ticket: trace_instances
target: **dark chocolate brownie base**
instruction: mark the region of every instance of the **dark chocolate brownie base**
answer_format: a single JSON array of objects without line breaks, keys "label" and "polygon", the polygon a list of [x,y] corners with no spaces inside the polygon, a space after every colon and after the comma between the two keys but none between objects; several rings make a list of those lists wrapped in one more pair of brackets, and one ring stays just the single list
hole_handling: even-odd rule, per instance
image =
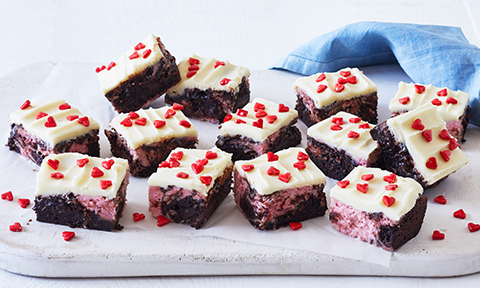
[{"label": "dark chocolate brownie base", "polygon": [[198,141],[198,139],[194,137],[174,138],[166,139],[166,140],[148,145],[143,145],[135,149],[129,148],[126,140],[113,129],[104,131],[110,143],[111,151],[113,156],[129,160],[128,161],[131,175],[138,177],[148,177],[157,170],[159,164],[167,158],[171,151],[178,147],[189,148],[195,148]]},{"label": "dark chocolate brownie base", "polygon": [[299,118],[309,127],[336,114],[341,111],[344,111],[358,116],[364,121],[374,124],[378,122],[377,107],[378,98],[376,92],[346,100],[341,101],[337,101],[321,109],[316,108],[313,100],[307,95],[297,91],[297,100],[295,109],[298,110]]},{"label": "dark chocolate brownie base", "polygon": [[239,135],[227,136],[226,137],[219,135],[215,145],[222,150],[233,154],[232,161],[241,160],[249,160],[257,157],[270,151],[275,152],[300,144],[301,140],[301,133],[297,127],[293,126],[297,121],[295,118],[294,120],[274,133],[267,137],[267,139],[262,142],[257,142],[248,137]]},{"label": "dark chocolate brownie base", "polygon": [[[208,192],[206,197],[198,193],[200,192],[179,188],[178,192],[168,195],[169,190],[175,187],[169,185],[167,189],[160,187],[151,187],[149,192],[158,192],[162,195],[161,199],[155,199],[150,195],[150,209],[160,209],[162,215],[175,223],[188,224],[192,227],[198,229],[202,227],[230,192],[232,183],[232,178],[233,164],[225,170],[224,174],[216,179],[213,186]],[[183,194],[192,194],[186,197],[182,197]]]},{"label": "dark chocolate brownie base", "polygon": [[[318,141],[310,136],[307,136],[307,145],[306,150],[310,157],[310,158],[325,175],[336,180],[340,180],[347,176],[354,168],[361,165],[350,156],[345,150],[333,148],[328,145]],[[364,166],[367,167],[373,167],[384,168],[383,161],[380,148],[378,148],[371,153]]]},{"label": "dark chocolate brownie base", "polygon": [[109,231],[117,231],[124,228],[119,223],[125,205],[126,197],[126,188],[129,182],[128,172],[120,187],[116,197],[112,200],[115,204],[115,215],[114,219],[106,219],[85,207],[78,199],[79,195],[73,193],[69,193],[60,195],[42,196],[36,196],[33,209],[36,213],[36,221],[70,226],[72,228],[82,228]]},{"label": "dark chocolate brownie base", "polygon": [[[290,207],[286,207],[285,191],[278,191],[268,195],[261,195],[249,184],[247,180],[234,170],[234,197],[237,207],[247,220],[256,228],[263,230],[274,230],[289,225],[290,222],[301,222],[313,218],[325,215],[327,209],[326,198],[323,191],[324,185],[317,185],[287,189],[291,192],[302,192],[295,195],[295,199],[290,199]],[[256,202],[261,203],[262,208],[267,206],[267,212],[258,211],[252,203]],[[281,212],[282,213],[275,217],[271,214]],[[309,193],[302,191],[308,189]],[[278,207],[284,208],[283,212]]]},{"label": "dark chocolate brownie base", "polygon": [[239,86],[239,91],[235,93],[227,91],[222,91],[209,89],[205,90],[195,89],[186,89],[180,94],[173,96],[169,95],[165,95],[165,102],[169,104],[178,103],[184,106],[182,111],[187,117],[217,124],[222,123],[224,118],[227,114],[234,113],[237,109],[241,108],[249,102],[250,98],[249,81],[245,76]]},{"label": "dark chocolate brownie base", "polygon": [[104,95],[112,104],[116,111],[120,113],[138,110],[146,106],[162,95],[170,88],[177,84],[181,78],[175,59],[165,48],[159,37],[157,38],[160,49],[164,56],[155,64],[134,75],[130,75],[129,78]]},{"label": "dark chocolate brownie base", "polygon": [[91,155],[89,156],[99,157],[100,153],[99,138],[99,130],[97,129],[91,131],[87,134],[64,141],[57,143],[53,149],[44,141],[29,133],[22,125],[12,124],[11,129],[10,136],[6,145],[9,149],[18,153],[28,158],[38,165],[41,165],[43,159],[52,153],[57,154],[69,152],[76,152]]},{"label": "dark chocolate brownie base", "polygon": [[[411,210],[401,217],[395,226],[386,225],[380,226],[376,239],[370,243],[389,251],[394,251],[416,236],[420,231],[426,211],[428,198],[425,196],[420,196],[416,201],[415,205]],[[376,222],[380,222],[384,218],[384,214],[382,212],[378,213],[369,213],[363,212],[369,219]],[[329,216],[331,222],[336,223],[339,221],[348,221],[348,219],[343,219],[343,215],[330,211]]]}]

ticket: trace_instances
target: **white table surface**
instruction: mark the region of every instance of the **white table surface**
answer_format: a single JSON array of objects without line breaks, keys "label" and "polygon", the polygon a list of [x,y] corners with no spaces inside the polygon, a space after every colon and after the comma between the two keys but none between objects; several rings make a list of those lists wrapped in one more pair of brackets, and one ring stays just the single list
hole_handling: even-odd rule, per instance
[{"label": "white table surface", "polygon": [[[62,1],[11,1],[1,0],[0,5],[0,77],[31,63],[48,61],[59,62],[106,63],[116,58],[127,48],[150,32],[161,37],[169,51],[179,59],[193,52],[199,55],[227,59],[232,63],[255,69],[266,69],[283,56],[310,39],[353,22],[369,20],[460,26],[470,43],[480,46],[480,1],[472,0],[457,1],[443,0],[398,0],[388,5],[379,0],[349,1],[252,1]],[[295,285],[327,287],[345,285],[356,287],[371,287],[375,285],[388,285],[418,287],[448,286],[466,283],[472,285],[480,280],[480,274],[446,279],[382,277],[285,276],[160,277],[100,279],[45,279],[21,276],[0,270],[0,287],[27,287],[127,286],[166,285],[173,287],[195,286],[200,287],[258,287],[269,285],[288,287]]]}]

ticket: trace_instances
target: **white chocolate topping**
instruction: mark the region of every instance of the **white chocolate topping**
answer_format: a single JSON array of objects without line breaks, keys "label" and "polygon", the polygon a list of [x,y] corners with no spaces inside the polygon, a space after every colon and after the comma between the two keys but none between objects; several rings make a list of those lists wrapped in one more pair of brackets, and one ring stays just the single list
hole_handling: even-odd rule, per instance
[{"label": "white chocolate topping", "polygon": [[[171,185],[177,187],[196,191],[206,196],[208,192],[214,184],[216,179],[224,174],[226,169],[232,165],[231,155],[215,147],[209,150],[177,148],[171,152],[166,162],[171,163],[177,161],[179,162],[177,167],[168,167],[158,168],[157,172],[151,175],[148,180],[148,185],[166,188]],[[178,173],[184,173],[189,176],[185,179]],[[205,163],[200,162],[205,161]]]},{"label": "white chocolate topping", "polygon": [[317,108],[323,108],[337,101],[346,100],[360,96],[377,92],[377,86],[357,68],[345,68],[334,73],[320,73],[306,77],[302,77],[296,80],[293,86],[295,91],[302,90],[313,100]]},{"label": "white chocolate topping", "polygon": [[369,155],[378,147],[378,143],[374,141],[370,134],[370,130],[375,126],[373,125],[361,120],[358,116],[342,111],[308,128],[307,135],[330,146],[343,150],[358,160],[363,159],[368,159]]},{"label": "white chocolate topping", "polygon": [[[116,197],[118,191],[128,171],[128,161],[120,158],[108,158],[104,159],[77,153],[65,153],[61,154],[54,154],[50,155],[44,159],[37,175],[37,185],[35,195],[51,195],[64,194],[70,192],[80,195],[100,196],[104,196],[110,199]],[[96,166],[103,174],[103,176],[96,175],[92,176],[92,172]],[[88,159],[88,162],[82,168],[77,161],[81,159]],[[58,168],[55,169],[50,165],[50,161],[58,160]],[[102,182],[111,180],[111,185],[103,183],[105,189],[102,189]],[[111,166],[107,165],[108,160],[114,160]],[[55,178],[55,173],[61,173],[62,176]],[[103,165],[110,167],[107,169]]]},{"label": "white chocolate topping", "polygon": [[436,107],[441,116],[446,122],[458,120],[464,113],[469,101],[469,94],[461,91],[454,91],[447,88],[440,88],[430,85],[421,85],[412,83],[408,84],[400,81],[398,91],[394,98],[390,101],[389,106],[390,111],[395,112],[410,111],[418,107],[427,103]]},{"label": "white chocolate topping", "polygon": [[[446,123],[442,118],[434,105],[425,104],[409,112],[387,120],[387,124],[398,141],[404,143],[413,159],[418,170],[429,185],[434,183],[455,171],[469,162],[468,158],[460,149],[454,138],[449,135],[446,129]],[[420,121],[422,125],[413,124]],[[445,153],[447,157],[447,162],[444,157]],[[430,138],[429,133],[431,136],[431,141],[426,140]],[[441,134],[445,139],[442,139]]]},{"label": "white chocolate topping", "polygon": [[[377,168],[370,168],[358,166],[353,170],[341,181],[330,190],[330,197],[338,200],[359,210],[369,213],[377,213],[382,212],[387,217],[395,221],[397,221],[415,206],[417,198],[423,194],[423,188],[419,183],[412,179],[398,176],[392,177],[393,173]],[[395,200],[391,206],[387,206],[383,200],[384,196],[393,197]],[[388,183],[383,177],[387,177]],[[364,187],[357,187],[358,184]],[[364,194],[361,190],[366,191]],[[342,188],[345,184],[346,188]],[[396,180],[393,183],[392,179]],[[343,185],[338,185],[342,183],[343,181]]]},{"label": "white chocolate topping", "polygon": [[[282,190],[306,186],[326,183],[326,177],[322,172],[309,158],[306,160],[299,160],[298,156],[300,152],[307,156],[306,151],[302,148],[293,147],[274,153],[279,159],[272,161],[268,161],[271,153],[262,155],[252,160],[238,161],[235,162],[235,169],[242,177],[246,178],[250,185],[261,195],[266,195],[271,194],[277,191]],[[248,166],[253,164],[253,169],[246,171]],[[304,167],[297,168],[293,165],[304,165]],[[271,173],[277,169],[279,173]],[[275,169],[269,168],[274,167]]]},{"label": "white chocolate topping", "polygon": [[[116,65],[108,70],[109,66],[102,70],[97,72],[101,85],[103,93],[105,94],[129,78],[129,76],[135,74],[140,71],[144,70],[144,69],[157,63],[160,59],[164,57],[158,44],[157,37],[152,34],[150,34],[142,43],[141,47],[136,46],[132,47],[117,60],[113,62]],[[150,53],[147,51],[150,50]]]},{"label": "white chocolate topping", "polygon": [[[239,66],[233,65],[227,61],[222,61],[212,58],[204,58],[193,54],[186,57],[177,65],[181,76],[181,81],[167,91],[168,95],[173,97],[182,93],[183,90],[187,89],[191,89],[208,90],[206,89],[232,91],[237,94],[243,78],[251,75],[249,69]],[[221,81],[224,79],[229,79],[227,80]]]},{"label": "white chocolate topping", "polygon": [[[53,147],[60,142],[84,135],[100,127],[98,123],[90,117],[83,115],[78,109],[66,104],[64,100],[59,100],[52,99],[36,103],[32,103],[27,107],[16,111],[10,114],[10,122],[22,126],[32,134],[48,143]],[[40,118],[42,112],[48,114]],[[52,118],[49,117],[53,117],[54,122],[50,122]],[[70,117],[72,116],[79,116],[77,117]],[[52,125],[47,124],[52,123]]]},{"label": "white chocolate topping", "polygon": [[[114,128],[126,141],[129,147],[135,149],[142,145],[149,145],[163,140],[169,138],[192,137],[197,137],[198,134],[196,129],[187,117],[179,110],[175,110],[171,107],[164,107],[156,109],[150,108],[147,110],[141,109],[134,112],[138,114],[138,118],[133,119],[129,117],[129,113],[122,113],[112,119],[109,125],[110,128]],[[165,121],[165,125],[159,128],[156,128],[155,123],[156,120],[161,121]],[[131,126],[129,127],[123,124],[126,119],[130,119]],[[190,127],[182,126],[185,121],[191,125]],[[172,116],[168,117],[168,113],[172,112],[176,113]],[[137,121],[142,121],[143,119],[147,120],[144,124]]]},{"label": "white chocolate topping", "polygon": [[[242,135],[251,138],[257,142],[261,142],[267,138],[267,137],[296,119],[298,115],[297,111],[282,104],[277,104],[273,102],[257,98],[242,108],[237,110],[234,114],[227,115],[220,128],[220,135],[227,136]],[[264,109],[258,109],[259,105],[264,105]]]}]

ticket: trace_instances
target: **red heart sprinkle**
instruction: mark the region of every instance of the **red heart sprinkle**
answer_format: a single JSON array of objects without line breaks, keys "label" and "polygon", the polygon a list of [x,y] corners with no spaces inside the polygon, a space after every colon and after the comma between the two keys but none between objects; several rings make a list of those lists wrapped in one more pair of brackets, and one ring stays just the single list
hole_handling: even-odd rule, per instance
[{"label": "red heart sprinkle", "polygon": [[9,192],[6,192],[2,194],[1,195],[1,199],[9,201],[13,201],[13,195],[11,191],[7,191]]},{"label": "red heart sprinkle", "polygon": [[274,154],[274,153],[270,151],[268,152],[267,153],[267,160],[268,162],[277,161],[279,158],[279,156]]},{"label": "red heart sprinkle", "polygon": [[449,104],[457,104],[458,102],[457,100],[451,97],[449,97],[446,99],[446,103]]},{"label": "red heart sprinkle", "polygon": [[302,228],[302,223],[292,222],[290,222],[289,225],[292,230],[294,230],[294,231],[299,229]]},{"label": "red heart sprinkle", "polygon": [[232,79],[224,78],[220,81],[220,85],[222,85],[223,86],[228,84],[231,80]]},{"label": "red heart sprinkle", "polygon": [[162,127],[166,125],[166,122],[162,120],[155,120],[154,123],[154,125],[157,129]]},{"label": "red heart sprinkle", "polygon": [[48,159],[47,164],[52,168],[55,170],[57,170],[60,162],[59,161],[58,159]]},{"label": "red heart sprinkle", "polygon": [[430,169],[437,169],[438,167],[437,162],[435,157],[430,157],[426,163],[426,167]]},{"label": "red heart sprinkle", "polygon": [[309,159],[309,155],[301,151],[299,151],[297,155],[297,160],[300,160],[305,161]]},{"label": "red heart sprinkle", "polygon": [[192,162],[191,167],[195,174],[198,174],[203,171],[204,167],[205,166],[200,164],[194,163],[193,164]]},{"label": "red heart sprinkle", "polygon": [[343,118],[341,117],[333,117],[332,119],[332,123],[335,123],[339,125],[343,125]]},{"label": "red heart sprinkle", "polygon": [[343,91],[345,87],[344,85],[337,83],[335,85],[334,91],[338,93]]},{"label": "red heart sprinkle", "polygon": [[176,111],[172,109],[169,109],[165,112],[164,116],[167,120],[168,119],[175,115],[176,113]]},{"label": "red heart sprinkle", "polygon": [[106,160],[102,162],[102,167],[103,167],[108,170],[110,170],[114,163],[115,163],[113,159],[108,159],[110,160]]},{"label": "red heart sprinkle", "polygon": [[9,230],[13,232],[20,232],[22,231],[22,227],[19,222],[15,222],[14,224],[9,226]]},{"label": "red heart sprinkle", "polygon": [[330,130],[335,131],[339,131],[343,129],[340,125],[336,124],[332,124],[334,125],[331,125]]},{"label": "red heart sprinkle", "polygon": [[449,145],[449,149],[453,151],[454,150],[458,147],[458,143],[454,138],[450,138],[449,143],[450,141]]},{"label": "red heart sprinkle", "polygon": [[385,186],[385,190],[392,191],[396,190],[398,187],[398,185],[396,184],[392,184]]},{"label": "red heart sprinkle", "polygon": [[64,178],[64,175],[62,173],[58,172],[53,172],[55,173],[51,173],[50,176],[52,178],[56,179],[60,179]]},{"label": "red heart sprinkle", "polygon": [[232,119],[233,115],[232,117],[232,114],[227,114],[229,115],[226,115],[223,121],[223,123],[224,123]]},{"label": "red heart sprinkle", "polygon": [[365,194],[367,193],[369,186],[369,185],[365,183],[366,184],[357,184],[356,187],[357,190]]},{"label": "red heart sprinkle", "polygon": [[438,99],[436,98],[432,100],[431,103],[436,106],[438,106],[442,105],[442,102]]},{"label": "red heart sprinkle", "polygon": [[254,112],[258,112],[259,110],[263,110],[265,109],[265,105],[261,103],[257,102],[254,105]]},{"label": "red heart sprinkle", "polygon": [[105,173],[98,168],[97,167],[93,167],[91,174],[91,177],[95,178],[102,177],[104,174]]},{"label": "red heart sprinkle", "polygon": [[383,177],[383,179],[384,181],[390,183],[395,183],[396,181],[396,174],[392,174],[394,173],[391,174]]},{"label": "red heart sprinkle", "polygon": [[432,130],[428,129],[430,130],[426,130],[422,131],[422,135],[426,140],[427,142],[431,142],[433,138],[432,137]]},{"label": "red heart sprinkle", "polygon": [[265,120],[266,118],[266,120],[269,124],[273,124],[277,119],[277,116],[275,115],[270,115],[266,116]]},{"label": "red heart sprinkle", "polygon": [[240,119],[236,119],[235,122],[237,124],[245,124],[246,122]]},{"label": "red heart sprinkle", "polygon": [[440,153],[441,156],[445,162],[448,162],[450,160],[451,152],[448,150],[441,150]]},{"label": "red heart sprinkle", "polygon": [[62,233],[62,237],[63,237],[65,241],[69,241],[74,238],[75,234],[75,232],[69,231],[63,231]]},{"label": "red heart sprinkle", "polygon": [[270,166],[267,170],[267,174],[271,176],[276,176],[280,174],[280,171],[276,168],[272,166]]},{"label": "red heart sprinkle", "polygon": [[448,202],[447,201],[445,197],[446,196],[441,195],[436,197],[435,196],[434,201],[437,203],[444,205]]},{"label": "red heart sprinkle", "polygon": [[317,77],[315,81],[318,82],[320,82],[326,79],[326,75],[323,73],[321,74]]},{"label": "red heart sprinkle", "polygon": [[282,181],[283,182],[288,183],[290,181],[291,177],[291,173],[288,173],[288,172],[284,174],[280,174],[278,177],[278,179]]},{"label": "red heart sprinkle", "polygon": [[25,110],[27,108],[31,106],[31,102],[28,100],[26,100],[20,107],[21,110]]},{"label": "red heart sprinkle", "polygon": [[236,113],[236,115],[243,117],[246,117],[248,115],[248,111],[246,111],[248,110],[238,109]]},{"label": "red heart sprinkle", "polygon": [[132,53],[129,57],[130,61],[131,60],[139,58],[139,55],[137,51],[136,51]]},{"label": "red heart sprinkle", "polygon": [[148,57],[151,53],[152,52],[151,49],[146,49],[148,50],[144,50],[142,55],[144,59],[148,58]]},{"label": "red heart sprinkle", "polygon": [[409,103],[410,101],[410,97],[406,96],[407,97],[399,98],[398,100],[400,104],[405,105]]},{"label": "red heart sprinkle", "polygon": [[77,119],[80,117],[77,115],[68,115],[70,116],[66,116],[66,118],[68,121],[72,121]]},{"label": "red heart sprinkle", "polygon": [[421,85],[414,85],[416,93],[418,94],[422,94],[425,90],[425,86]]},{"label": "red heart sprinkle", "polygon": [[81,168],[85,166],[89,161],[89,159],[87,158],[82,158],[84,159],[79,159],[76,161],[78,166],[79,167]]},{"label": "red heart sprinkle", "polygon": [[179,125],[185,127],[185,128],[189,128],[191,127],[191,123],[186,120],[181,120],[180,122],[179,120]]},{"label": "red heart sprinkle", "polygon": [[173,103],[172,108],[172,109],[177,110],[183,110],[184,108],[184,106],[178,103]]},{"label": "red heart sprinkle", "polygon": [[186,75],[187,78],[190,78],[194,76],[197,72],[196,70],[192,70],[194,71],[189,71]]},{"label": "red heart sprinkle", "polygon": [[218,157],[218,154],[216,152],[208,151],[207,151],[205,155],[206,158],[209,159],[214,159]]},{"label": "red heart sprinkle", "polygon": [[176,174],[176,177],[180,178],[185,179],[189,178],[189,174],[188,174],[184,172],[180,172]]},{"label": "red heart sprinkle", "polygon": [[130,118],[126,118],[120,122],[120,124],[126,127],[131,127],[133,125],[131,120]]},{"label": "red heart sprinkle", "polygon": [[338,181],[337,184],[340,188],[344,189],[345,188],[350,184],[349,180],[346,180],[342,181]]},{"label": "red heart sprinkle", "polygon": [[266,112],[263,110],[259,110],[255,115],[256,118],[260,118],[264,117],[268,115],[267,112]]},{"label": "red heart sprinkle", "polygon": [[360,135],[358,135],[360,134],[354,131],[349,131],[349,133],[347,135],[348,138],[359,138]]},{"label": "red heart sprinkle", "polygon": [[159,165],[159,168],[171,168],[171,166],[170,162],[166,161],[162,161]]},{"label": "red heart sprinkle", "polygon": [[348,83],[347,79],[343,78],[338,78],[337,81],[338,84],[343,84],[341,85]]},{"label": "red heart sprinkle", "polygon": [[253,126],[258,128],[263,129],[263,119],[259,119],[256,121],[252,122],[252,124]]},{"label": "red heart sprinkle", "polygon": [[469,223],[468,224],[468,228],[470,232],[475,232],[480,230],[480,224],[476,224],[471,222]]},{"label": "red heart sprinkle", "polygon": [[288,107],[281,103],[282,104],[279,104],[278,108],[278,112],[282,113],[287,112],[289,111],[289,107]]},{"label": "red heart sprinkle", "polygon": [[360,117],[356,117],[354,118],[350,118],[349,121],[351,123],[357,123],[361,121],[361,118]]},{"label": "red heart sprinkle", "polygon": [[347,77],[351,75],[351,72],[349,71],[340,71],[340,75],[344,77]]},{"label": "red heart sprinkle", "polygon": [[107,67],[107,70],[111,70],[112,68],[116,66],[116,63],[112,61]]},{"label": "red heart sprinkle", "polygon": [[183,158],[184,154],[183,151],[177,151],[179,152],[171,153],[171,158],[175,159],[179,161]]},{"label": "red heart sprinkle", "polygon": [[100,180],[100,185],[101,189],[105,190],[109,187],[112,186],[112,181],[110,180]]},{"label": "red heart sprinkle", "polygon": [[136,51],[137,49],[137,51],[142,49],[145,48],[145,45],[141,42],[137,44],[134,48]]},{"label": "red heart sprinkle", "polygon": [[445,87],[443,90],[439,90],[436,94],[438,95],[436,96],[447,96],[447,90]]},{"label": "red heart sprinkle", "polygon": [[79,118],[77,122],[80,124],[84,125],[85,127],[89,127],[90,124],[89,120],[90,119],[86,116]]},{"label": "red heart sprinkle", "polygon": [[200,60],[195,58],[190,57],[189,60],[190,65],[200,64]]},{"label": "red heart sprinkle", "polygon": [[95,69],[96,73],[98,73],[104,70],[105,69],[106,69],[105,65],[100,66],[102,67],[98,67]]},{"label": "red heart sprinkle", "polygon": [[351,77],[347,77],[346,79],[348,83],[353,84],[357,84],[357,80],[356,76],[349,76]]},{"label": "red heart sprinkle", "polygon": [[203,159],[199,159],[195,161],[195,163],[200,164],[204,166],[208,164],[208,162],[209,162],[207,158],[201,158]]},{"label": "red heart sprinkle", "polygon": [[363,129],[370,129],[370,125],[367,123],[362,123],[364,124],[360,124],[358,127],[358,128]]},{"label": "red heart sprinkle", "polygon": [[134,123],[141,126],[145,126],[145,125],[147,121],[147,120],[144,116],[143,118],[137,119],[133,122],[136,122]]},{"label": "red heart sprinkle", "polygon": [[426,127],[422,124],[421,119],[416,118],[412,125],[412,127],[413,129],[420,130],[420,131],[424,129]]},{"label": "red heart sprinkle", "polygon": [[59,110],[64,110],[71,109],[71,107],[68,103],[64,103],[58,106]]},{"label": "red heart sprinkle", "polygon": [[321,93],[325,91],[328,87],[327,85],[320,84],[317,88],[316,92],[319,93]]},{"label": "red heart sprinkle", "polygon": [[42,118],[46,116],[48,116],[48,114],[43,112],[39,112],[36,117],[37,120]]},{"label": "red heart sprinkle", "polygon": [[17,199],[17,202],[21,208],[25,208],[30,204],[30,200],[25,198],[21,198]]},{"label": "red heart sprinkle", "polygon": [[456,211],[453,214],[453,215],[455,218],[464,219],[466,218],[466,214],[463,209],[460,209]]},{"label": "red heart sprinkle", "polygon": [[141,220],[145,219],[145,215],[143,214],[142,214],[136,212],[134,213],[133,214],[133,218],[134,222],[137,222]]},{"label": "red heart sprinkle", "polygon": [[293,165],[293,167],[298,169],[302,170],[306,168],[306,165],[304,161],[298,161],[299,162],[295,162]]},{"label": "red heart sprinkle", "polygon": [[436,229],[433,233],[432,238],[434,240],[443,240],[445,238],[445,234],[444,234],[437,230]]},{"label": "red heart sprinkle", "polygon": [[136,119],[140,117],[139,114],[133,111],[131,111],[129,112],[127,117],[133,120],[134,119]]},{"label": "red heart sprinkle", "polygon": [[225,62],[221,61],[217,61],[214,63],[214,67],[215,69],[220,66],[225,66]]},{"label": "red heart sprinkle", "polygon": [[209,186],[211,184],[212,180],[213,180],[211,176],[200,176],[199,178],[201,182],[207,186]]},{"label": "red heart sprinkle", "polygon": [[169,223],[169,220],[165,217],[161,215],[160,214],[157,218],[157,226],[160,227],[161,227]]},{"label": "red heart sprinkle", "polygon": [[180,166],[180,162],[176,159],[172,157],[171,156],[169,160],[170,164],[170,167],[173,168],[178,167]]},{"label": "red heart sprinkle", "polygon": [[365,181],[369,181],[373,179],[374,178],[374,174],[364,174],[366,175],[362,175],[361,178],[361,179]]},{"label": "red heart sprinkle", "polygon": [[254,169],[254,165],[242,165],[241,168],[246,172],[250,171],[250,170]]},{"label": "red heart sprinkle", "polygon": [[451,137],[448,131],[446,130],[448,129],[444,129],[440,132],[439,137],[442,139],[446,140],[450,140]]},{"label": "red heart sprinkle", "polygon": [[388,207],[392,206],[395,202],[396,201],[394,197],[390,197],[386,195],[385,194],[382,198],[382,200],[385,204]]}]

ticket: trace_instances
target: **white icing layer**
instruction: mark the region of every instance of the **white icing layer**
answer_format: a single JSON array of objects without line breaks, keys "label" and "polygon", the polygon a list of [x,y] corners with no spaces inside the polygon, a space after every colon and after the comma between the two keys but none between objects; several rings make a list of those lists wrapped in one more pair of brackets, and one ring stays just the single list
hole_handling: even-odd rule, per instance
[{"label": "white icing layer", "polygon": [[[185,115],[179,110],[175,110],[171,107],[164,107],[156,109],[150,108],[147,110],[141,109],[135,112],[139,117],[131,120],[132,125],[128,127],[122,124],[125,119],[130,118],[128,113],[122,113],[112,119],[109,125],[110,128],[114,128],[126,141],[129,147],[135,149],[142,145],[149,145],[163,140],[168,138],[197,137],[198,133],[195,127]],[[156,128],[155,123],[156,120],[165,121],[165,125],[159,128]],[[143,118],[147,119],[144,125],[137,124],[135,121]],[[190,128],[181,125],[181,121],[185,121],[191,124]],[[175,111],[175,115],[168,117],[164,116],[171,111]]]},{"label": "white icing layer", "polygon": [[[295,91],[302,90],[314,101],[316,107],[320,109],[340,100],[346,100],[363,95],[377,92],[377,86],[357,68],[345,68],[334,73],[320,73],[306,77],[302,77],[296,80],[293,86]],[[355,77],[355,81],[350,78],[350,82],[342,84],[344,89],[340,88],[335,91],[336,88],[342,80],[338,79],[348,79],[349,77]],[[319,88],[324,87],[320,85],[325,85],[324,90]],[[342,74],[346,75],[349,73],[351,74],[347,76],[342,76]],[[324,80],[320,80],[324,77],[320,75],[325,75]]]},{"label": "white icing layer", "polygon": [[[306,160],[300,160],[297,158],[300,152],[306,154],[306,151],[302,148],[293,147],[274,153],[278,156],[278,160],[272,161],[268,161],[269,156],[264,154],[252,160],[238,161],[235,162],[235,168],[241,176],[246,178],[250,185],[255,188],[258,193],[262,195],[267,195],[275,192],[281,190],[306,186],[326,183],[326,177],[322,172],[310,159]],[[270,167],[274,167],[275,169],[279,170],[278,175],[269,175],[268,171]],[[305,163],[305,168],[300,169],[293,166],[296,162]],[[280,179],[289,172],[291,177],[287,183]],[[253,169],[248,171],[244,170],[245,165],[253,165]]]},{"label": "white icing layer", "polygon": [[361,120],[358,116],[342,111],[308,128],[307,133],[309,136],[332,147],[344,150],[349,154],[358,160],[363,159],[368,159],[369,156],[378,146],[377,142],[373,140],[370,134],[370,130],[375,126],[373,125]]},{"label": "white icing layer", "polygon": [[[227,61],[222,61],[212,58],[204,58],[193,54],[186,57],[177,65],[181,76],[181,81],[167,91],[168,95],[173,97],[182,93],[183,90],[188,89],[194,89],[205,90],[209,89],[216,90],[224,90],[236,93],[239,91],[239,86],[241,83],[243,78],[251,75],[249,69],[231,64]],[[190,59],[196,59],[200,63],[196,64],[198,67],[192,66]],[[229,81],[222,82],[223,79],[228,79]],[[195,74],[189,78],[191,74]]]},{"label": "white icing layer", "polygon": [[[469,162],[468,157],[457,147],[451,151],[449,142],[454,140],[443,139],[439,136],[442,130],[449,135],[446,131],[446,123],[441,117],[435,106],[429,104],[425,104],[409,112],[387,120],[387,124],[398,141],[405,144],[415,163],[415,166],[425,179],[426,182],[430,185],[452,173]],[[426,164],[432,156],[434,157],[438,167],[434,169],[428,168]],[[416,129],[412,127],[413,123],[419,118],[423,126],[424,124],[424,129]],[[425,131],[431,131],[432,139],[429,143],[421,133]],[[441,151],[449,151],[449,161],[445,161],[441,154]]]},{"label": "white icing layer", "polygon": [[[141,43],[146,47],[136,50],[135,49],[136,46],[132,47],[115,62],[114,60],[115,66],[110,69],[107,67],[96,74],[100,80],[103,93],[105,94],[129,78],[129,76],[135,74],[144,69],[157,63],[160,59],[164,57],[158,44],[157,37],[151,34]],[[152,52],[147,57],[144,58],[144,53],[148,53],[148,49]],[[136,52],[139,57],[132,56]],[[135,58],[131,60],[129,57]]]},{"label": "white icing layer", "polygon": [[[10,114],[10,122],[19,125],[21,124],[24,128],[32,134],[48,143],[53,147],[60,142],[84,135],[100,127],[98,123],[90,117],[84,115],[77,109],[66,104],[64,100],[59,100],[52,99],[36,103],[31,103],[31,105],[23,110],[21,109]],[[54,119],[55,125],[54,127],[46,127],[45,125],[51,115]],[[41,112],[49,114],[38,119],[37,118]],[[68,120],[67,117],[76,115],[78,118],[72,120]],[[88,119],[88,126],[86,122],[81,121],[87,119]],[[61,110],[59,107],[63,108],[65,110]]]},{"label": "white icing layer", "polygon": [[[390,183],[384,180],[385,176],[389,176],[393,173],[377,168],[370,168],[358,166],[348,174],[341,182],[346,180],[350,183],[343,189],[338,184],[333,187],[330,192],[330,197],[338,200],[359,210],[369,213],[374,213],[383,212],[385,216],[395,221],[399,220],[402,216],[411,210],[415,206],[417,198],[424,193],[421,185],[413,179],[396,176],[395,183]],[[389,208],[383,200],[383,196],[394,197],[395,201]],[[367,183],[368,187],[365,194],[357,189],[357,184],[363,185]],[[367,181],[362,179],[362,175],[369,175],[373,173],[373,178]],[[388,185],[396,185],[395,190],[388,190]]]},{"label": "white icing layer", "polygon": [[[412,83],[408,84],[400,81],[398,91],[394,98],[390,101],[389,106],[390,111],[395,112],[410,111],[418,107],[427,103],[437,108],[437,109],[441,116],[446,122],[458,120],[464,113],[469,101],[469,94],[461,91],[454,91],[447,88],[440,88],[430,85],[424,85]],[[415,85],[426,88],[420,95],[416,90]],[[421,87],[419,91],[423,91]],[[448,99],[450,98],[455,100]]]},{"label": "white icing layer", "polygon": [[[208,191],[213,187],[216,179],[224,174],[226,169],[232,165],[231,157],[232,155],[215,147],[209,150],[177,148],[170,153],[167,162],[172,162],[172,154],[174,158],[177,153],[181,152],[183,155],[179,161],[179,167],[170,167],[158,168],[157,172],[151,175],[148,180],[148,185],[166,188],[171,185],[190,190],[195,190],[205,196],[207,196]],[[206,164],[207,165],[199,164],[204,166],[197,175],[191,166],[198,161],[205,161],[204,159],[208,160]],[[201,177],[211,177],[210,183],[202,182]],[[182,172],[186,173],[189,178],[182,178],[177,175]],[[216,153],[216,157],[209,156],[207,153]]]},{"label": "white icing layer", "polygon": [[[228,120],[229,116],[226,117],[227,121],[221,124],[220,131],[220,135],[225,136],[229,136],[240,135],[248,137],[258,142],[262,142],[270,135],[287,125],[297,117],[299,112],[286,106],[262,99],[257,98],[240,109],[236,113],[230,114],[232,119]],[[255,109],[259,104],[264,105],[264,109]],[[282,106],[289,111],[279,112]],[[247,112],[246,116],[243,111]],[[270,118],[272,117],[276,117],[276,119]]]},{"label": "white icing layer", "polygon": [[[61,154],[50,155],[44,159],[37,175],[37,185],[35,195],[51,195],[64,194],[70,192],[80,195],[99,196],[104,196],[110,199],[116,197],[117,192],[127,174],[128,166],[128,161],[120,158],[108,158],[104,159],[77,153],[65,153]],[[92,177],[92,173],[94,166],[103,172],[103,176],[99,177]],[[102,162],[105,162],[111,159],[115,161],[109,170],[102,166]],[[59,164],[56,170],[49,165],[50,160],[58,160]],[[77,162],[80,159],[88,159],[88,163],[80,168]],[[106,189],[102,189],[101,182],[108,180],[112,182]],[[51,177],[52,173],[61,173],[64,177],[59,179]]]}]

